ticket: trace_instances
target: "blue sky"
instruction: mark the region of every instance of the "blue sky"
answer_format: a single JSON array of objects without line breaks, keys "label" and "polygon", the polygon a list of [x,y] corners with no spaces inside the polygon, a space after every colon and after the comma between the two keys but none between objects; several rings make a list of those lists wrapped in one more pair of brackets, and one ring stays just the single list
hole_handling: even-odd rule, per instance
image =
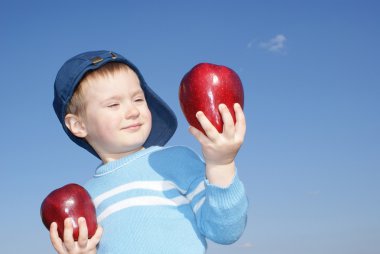
[{"label": "blue sky", "polygon": [[234,69],[241,77],[245,91],[245,112],[247,120],[247,133],[245,142],[236,160],[240,176],[244,181],[250,202],[248,225],[242,239],[230,246],[222,246],[210,243],[209,253],[306,254],[376,254],[380,248],[380,111],[380,32],[380,4],[376,1],[224,1],[220,0],[194,1],[0,1],[1,72],[0,83],[2,90],[0,104],[1,122],[0,143],[2,182],[0,189],[2,194],[0,238],[2,243],[2,253],[54,253],[49,241],[48,232],[40,221],[39,208],[44,197],[52,190],[71,182],[83,184],[92,174],[99,161],[67,138],[59,125],[51,105],[53,97],[53,84],[57,71],[66,59],[85,50],[108,49],[123,54],[138,66],[153,89],[164,98],[177,114],[179,127],[169,145],[187,145],[200,152],[199,146],[187,130],[188,126],[178,104],[178,87],[182,76],[197,63],[208,62],[225,65]]}]

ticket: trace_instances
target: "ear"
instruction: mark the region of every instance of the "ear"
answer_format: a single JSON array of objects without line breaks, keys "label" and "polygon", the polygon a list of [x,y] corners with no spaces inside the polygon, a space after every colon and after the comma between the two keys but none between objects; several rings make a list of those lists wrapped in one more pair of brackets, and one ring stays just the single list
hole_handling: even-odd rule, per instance
[{"label": "ear", "polygon": [[79,138],[84,138],[87,136],[87,132],[85,124],[83,122],[79,116],[72,114],[67,114],[65,117],[65,123],[66,127],[70,130],[72,134]]}]

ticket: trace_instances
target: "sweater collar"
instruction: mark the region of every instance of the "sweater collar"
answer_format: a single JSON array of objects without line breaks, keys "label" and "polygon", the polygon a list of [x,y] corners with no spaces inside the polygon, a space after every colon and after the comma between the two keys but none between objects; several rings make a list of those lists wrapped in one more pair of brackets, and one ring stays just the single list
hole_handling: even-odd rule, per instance
[{"label": "sweater collar", "polygon": [[94,177],[100,177],[107,174],[111,173],[128,164],[132,161],[144,156],[157,150],[161,148],[158,146],[151,146],[151,147],[144,149],[138,151],[134,153],[114,161],[109,162],[105,164],[101,164],[101,165],[97,167]]}]

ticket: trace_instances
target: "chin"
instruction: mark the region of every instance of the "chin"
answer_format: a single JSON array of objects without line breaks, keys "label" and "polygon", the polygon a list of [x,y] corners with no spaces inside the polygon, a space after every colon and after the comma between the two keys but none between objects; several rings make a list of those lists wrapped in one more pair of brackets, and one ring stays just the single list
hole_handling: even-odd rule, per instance
[{"label": "chin", "polygon": [[128,153],[135,151],[138,151],[144,148],[143,145],[143,143],[134,145],[130,146],[132,145],[125,146],[125,149],[123,149],[123,152]]}]

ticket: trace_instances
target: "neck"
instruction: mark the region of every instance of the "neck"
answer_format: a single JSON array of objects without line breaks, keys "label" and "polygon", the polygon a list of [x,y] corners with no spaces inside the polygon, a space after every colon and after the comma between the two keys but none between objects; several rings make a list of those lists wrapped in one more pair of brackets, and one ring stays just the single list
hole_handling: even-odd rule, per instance
[{"label": "neck", "polygon": [[132,154],[144,149],[146,149],[145,148],[141,146],[129,151],[124,152],[115,154],[100,154],[98,153],[104,165],[105,164],[109,162],[114,161]]}]

